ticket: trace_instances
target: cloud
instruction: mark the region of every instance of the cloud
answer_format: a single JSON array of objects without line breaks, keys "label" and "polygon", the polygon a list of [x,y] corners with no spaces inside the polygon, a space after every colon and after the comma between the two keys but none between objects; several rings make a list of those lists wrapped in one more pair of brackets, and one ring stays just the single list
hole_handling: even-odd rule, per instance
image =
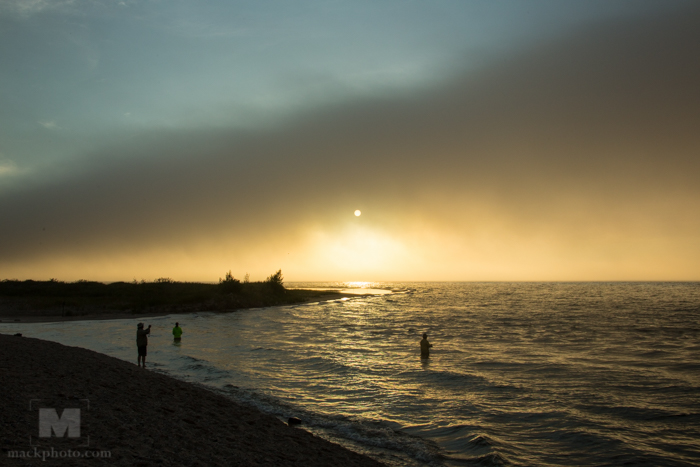
[{"label": "cloud", "polygon": [[23,16],[29,16],[46,11],[63,9],[67,7],[71,7],[76,4],[76,0],[4,0],[0,9],[0,13],[4,12],[11,14],[17,14]]},{"label": "cloud", "polygon": [[[567,279],[700,278],[700,218],[700,189],[697,184],[700,116],[700,44],[700,8],[694,7],[682,15],[594,25],[557,41],[492,64],[478,75],[466,74],[430,92],[396,98],[359,100],[299,115],[292,123],[256,130],[152,131],[75,161],[68,178],[27,185],[1,195],[0,259],[10,272],[69,265],[75,271],[105,271],[131,279],[135,269],[156,273],[156,264],[201,278],[208,271],[229,270],[233,263],[246,270],[272,271],[284,263],[300,278],[328,279],[365,270],[382,279]],[[362,209],[363,230],[353,225],[353,210]],[[381,264],[369,261],[380,251],[388,252]]]},{"label": "cloud", "polygon": [[0,159],[0,177],[3,177],[18,174],[18,169],[16,165],[13,161]]},{"label": "cloud", "polygon": [[39,121],[38,123],[44,127],[45,128],[51,130],[56,129],[60,129],[60,128],[56,123],[55,121]]}]

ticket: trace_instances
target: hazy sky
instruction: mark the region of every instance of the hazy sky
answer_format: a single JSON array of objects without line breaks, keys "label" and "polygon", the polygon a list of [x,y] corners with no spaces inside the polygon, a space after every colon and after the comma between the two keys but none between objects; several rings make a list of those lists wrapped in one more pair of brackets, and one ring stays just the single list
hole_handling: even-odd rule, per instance
[{"label": "hazy sky", "polygon": [[281,267],[287,280],[700,280],[700,27],[700,3],[693,1],[468,1],[421,1],[3,0],[0,4],[0,278],[127,280],[170,277],[176,280],[215,281],[227,271],[258,281]]}]

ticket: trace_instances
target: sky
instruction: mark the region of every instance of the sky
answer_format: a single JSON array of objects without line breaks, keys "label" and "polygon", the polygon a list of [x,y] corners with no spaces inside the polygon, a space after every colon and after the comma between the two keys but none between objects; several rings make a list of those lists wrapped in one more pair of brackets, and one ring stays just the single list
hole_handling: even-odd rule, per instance
[{"label": "sky", "polygon": [[216,281],[230,270],[235,277],[261,280],[281,268],[286,281],[545,281],[700,280],[700,3],[693,1],[400,0],[246,1],[214,0],[4,0],[0,4],[0,279],[132,281],[167,277],[180,281]]}]

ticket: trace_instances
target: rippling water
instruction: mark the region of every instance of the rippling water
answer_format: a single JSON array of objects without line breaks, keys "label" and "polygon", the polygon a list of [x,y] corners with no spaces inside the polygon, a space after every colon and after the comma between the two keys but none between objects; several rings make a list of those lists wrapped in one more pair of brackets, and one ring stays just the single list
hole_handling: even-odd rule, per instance
[{"label": "rippling water", "polygon": [[[306,422],[306,429],[394,465],[490,465],[569,466],[638,465],[661,466],[700,465],[700,283],[373,283],[365,286],[392,290],[396,293],[305,305],[242,311],[228,314],[200,313],[142,320],[153,326],[148,359],[151,367],[185,380],[207,384],[238,400],[283,417],[298,416]],[[0,324],[0,332],[15,332],[91,349],[136,362],[135,319],[45,324]],[[425,331],[434,345],[429,361],[420,361],[419,339]],[[174,345],[170,331],[176,319],[184,329],[182,344]],[[293,284],[318,287],[348,284]]]}]

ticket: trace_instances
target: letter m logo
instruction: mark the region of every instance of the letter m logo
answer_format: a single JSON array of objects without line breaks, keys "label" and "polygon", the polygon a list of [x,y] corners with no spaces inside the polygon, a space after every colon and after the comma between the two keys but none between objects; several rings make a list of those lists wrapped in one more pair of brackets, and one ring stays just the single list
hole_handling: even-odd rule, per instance
[{"label": "letter m logo", "polygon": [[80,408],[65,408],[60,419],[55,408],[39,408],[39,437],[44,438],[50,438],[52,431],[56,437],[64,437],[66,433],[69,438],[80,438]]}]

